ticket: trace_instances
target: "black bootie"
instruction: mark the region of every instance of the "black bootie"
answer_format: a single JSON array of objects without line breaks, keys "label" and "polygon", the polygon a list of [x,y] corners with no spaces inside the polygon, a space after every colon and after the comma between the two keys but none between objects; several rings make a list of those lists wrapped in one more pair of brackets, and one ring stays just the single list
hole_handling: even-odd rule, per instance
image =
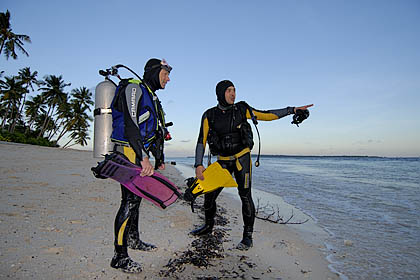
[{"label": "black bootie", "polygon": [[240,250],[246,251],[252,247],[253,247],[253,242],[252,235],[253,231],[252,227],[244,226],[243,238],[236,248]]},{"label": "black bootie", "polygon": [[205,217],[205,223],[204,225],[197,228],[189,233],[195,236],[201,236],[203,235],[212,233],[213,228],[214,224],[215,214],[216,216],[217,207],[215,201],[216,196],[212,198],[211,199],[209,195],[214,195],[217,191],[210,194],[205,195],[204,207]]},{"label": "black bootie", "polygon": [[140,264],[132,260],[128,255],[126,246],[115,245],[115,248],[114,255],[111,261],[110,266],[116,269],[119,269],[127,273],[139,273],[143,270],[142,269]]},{"label": "black bootie", "polygon": [[144,242],[139,238],[139,233],[135,231],[133,232],[129,232],[127,240],[127,243],[129,248],[134,250],[149,251],[154,251],[158,248],[155,245]]},{"label": "black bootie", "polygon": [[130,227],[128,232],[127,243],[127,244],[129,248],[134,250],[149,251],[153,251],[157,249],[155,245],[144,242],[140,240],[139,233],[139,203],[135,202],[135,203],[131,202],[129,205],[131,211],[130,222]]},{"label": "black bootie", "polygon": [[204,224],[204,225],[197,228],[189,233],[195,236],[201,236],[207,234],[212,233],[213,225],[214,227],[214,222],[212,223],[208,223]]}]

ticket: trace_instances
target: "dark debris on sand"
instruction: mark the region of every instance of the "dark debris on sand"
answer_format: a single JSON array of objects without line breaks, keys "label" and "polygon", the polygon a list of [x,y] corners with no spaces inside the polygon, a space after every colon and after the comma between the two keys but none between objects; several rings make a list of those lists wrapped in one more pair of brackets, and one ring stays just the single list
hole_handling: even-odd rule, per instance
[{"label": "dark debris on sand", "polygon": [[[220,259],[224,259],[226,255],[222,243],[228,241],[230,229],[225,227],[229,224],[229,220],[226,218],[227,214],[227,210],[219,205],[216,213],[215,222],[216,227],[214,228],[212,233],[199,237],[195,237],[191,244],[191,248],[183,252],[179,252],[175,253],[176,258],[170,260],[159,273],[161,277],[176,279],[184,279],[182,273],[186,268],[187,265],[192,265],[201,268],[215,267],[211,260]],[[237,255],[239,262],[226,266],[222,265],[218,271],[218,276],[212,276],[196,275],[196,280],[210,280],[233,279],[246,279],[245,275],[249,274],[249,270],[256,268],[256,264],[250,262],[248,257],[243,255]],[[198,196],[195,206],[200,219],[204,221],[204,214],[203,198]],[[252,279],[259,279],[258,276]],[[215,264],[219,265],[220,263]]]},{"label": "dark debris on sand", "polygon": [[[165,277],[177,277],[173,273],[181,272],[185,269],[184,265],[189,264],[202,268],[206,268],[213,265],[209,262],[213,259],[219,259],[224,258],[224,254],[223,242],[226,241],[226,229],[218,227],[214,229],[212,234],[196,237],[191,244],[191,248],[181,253],[177,253],[178,258],[169,260],[167,265],[165,265],[165,269],[160,271],[160,276]],[[222,215],[226,213],[226,209],[219,207],[215,220],[215,224],[218,226],[224,226],[230,222]],[[198,204],[196,208],[202,213],[204,209],[202,204]],[[196,279],[219,279],[216,277],[202,277]],[[199,215],[202,219],[205,217]]]},{"label": "dark debris on sand", "polygon": [[224,251],[223,246],[224,230],[220,229],[216,229],[213,234],[209,234],[204,236],[199,237],[192,242],[191,246],[192,248],[185,251],[180,254],[180,256],[175,259],[170,259],[167,265],[164,266],[168,269],[160,271],[160,275],[166,277],[172,276],[173,273],[177,272],[181,272],[185,269],[184,266],[186,264],[191,264],[198,267],[206,267],[211,266],[210,259],[224,258],[223,251]]}]

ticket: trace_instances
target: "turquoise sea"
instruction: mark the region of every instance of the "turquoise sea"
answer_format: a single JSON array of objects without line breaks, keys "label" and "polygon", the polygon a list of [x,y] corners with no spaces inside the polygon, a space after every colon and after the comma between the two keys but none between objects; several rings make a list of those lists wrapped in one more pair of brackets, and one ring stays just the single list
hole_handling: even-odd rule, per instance
[{"label": "turquoise sea", "polygon": [[[331,269],[341,273],[341,279],[420,279],[420,158],[345,157],[261,156],[259,168],[253,167],[253,188],[280,196],[288,203],[301,210],[314,219],[321,228],[329,233],[325,243],[329,254],[328,259],[331,264]],[[191,167],[195,161],[192,157],[167,159]]]}]

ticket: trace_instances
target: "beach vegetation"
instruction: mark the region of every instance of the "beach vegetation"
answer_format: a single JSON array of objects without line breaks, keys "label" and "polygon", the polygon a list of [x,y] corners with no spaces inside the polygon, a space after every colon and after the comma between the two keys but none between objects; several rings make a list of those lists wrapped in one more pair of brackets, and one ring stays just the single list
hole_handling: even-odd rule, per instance
[{"label": "beach vegetation", "polygon": [[55,141],[49,141],[48,139],[42,138],[38,138],[35,136],[30,136],[26,134],[19,132],[10,133],[10,132],[2,130],[1,132],[0,130],[0,141],[12,142],[17,143],[29,144],[42,146],[55,147],[59,147]]},{"label": "beach vegetation", "polygon": [[68,92],[66,88],[72,84],[63,79],[62,75],[47,75],[41,80],[37,79],[38,71],[32,71],[28,66],[19,71],[18,75],[0,77],[0,141],[5,141],[39,145],[57,147],[60,140],[66,141],[63,147],[70,147],[76,145],[86,146],[89,139],[89,129],[90,123],[93,119],[90,113],[93,105],[92,92],[86,87],[75,88]]},{"label": "beach vegetation", "polygon": [[49,76],[45,76],[44,81],[40,82],[42,87],[40,89],[42,98],[45,102],[48,108],[46,117],[44,118],[44,122],[40,128],[38,136],[39,137],[43,136],[46,132],[49,127],[51,119],[53,115],[58,113],[56,109],[59,104],[67,102],[67,93],[64,92],[65,87],[70,86],[72,83],[65,83],[61,75],[59,76],[51,75],[47,75]]},{"label": "beach vegetation", "polygon": [[[93,104],[92,93],[87,87],[76,88],[67,93],[67,88],[72,84],[65,81],[62,75],[47,75],[39,80],[37,71],[33,71],[28,67],[21,68],[17,75],[6,75],[4,71],[0,71],[0,141],[6,141],[55,147],[59,147],[58,142],[66,138],[64,147],[70,147],[77,144],[85,147],[89,138],[89,124],[93,119],[90,113]],[[4,54],[7,60],[10,57],[17,59],[17,50],[28,56],[30,56],[23,47],[25,42],[31,43],[29,35],[16,34],[12,32],[10,21],[10,11],[0,12],[0,54]]]}]

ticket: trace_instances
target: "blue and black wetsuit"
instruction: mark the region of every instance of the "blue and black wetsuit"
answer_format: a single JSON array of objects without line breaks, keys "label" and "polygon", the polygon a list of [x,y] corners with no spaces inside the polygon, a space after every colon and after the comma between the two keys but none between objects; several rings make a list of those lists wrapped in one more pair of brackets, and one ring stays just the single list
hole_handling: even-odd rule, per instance
[{"label": "blue and black wetsuit", "polygon": [[[152,90],[148,85],[137,80],[123,80],[120,84],[121,89],[117,88],[115,97],[111,105],[113,117],[113,130],[111,138],[115,144],[114,149],[124,154],[134,163],[140,166],[144,155],[154,154],[156,162],[159,158],[163,162],[163,140],[162,136],[159,132],[160,127],[159,120],[156,116],[163,113],[160,107],[159,101]],[[155,248],[155,246],[141,241],[139,235],[139,208],[142,198],[132,193],[121,184],[121,204],[115,219],[114,227],[115,237],[114,242],[117,259],[128,257],[127,250],[127,246],[133,249],[144,250],[150,250]],[[161,149],[156,147],[162,145]]]}]

